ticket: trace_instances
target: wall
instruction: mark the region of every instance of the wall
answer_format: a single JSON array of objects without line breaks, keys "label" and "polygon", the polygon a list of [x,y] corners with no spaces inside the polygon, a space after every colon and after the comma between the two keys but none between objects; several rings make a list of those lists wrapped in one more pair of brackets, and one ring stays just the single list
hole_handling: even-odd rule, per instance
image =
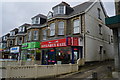
[{"label": "wall", "polygon": [[72,72],[78,71],[78,66],[74,64],[66,64],[62,65],[58,64],[60,65],[56,64],[58,65],[33,65],[29,66],[31,65],[21,66],[8,66],[7,69],[7,73],[6,78],[40,78],[45,77],[58,75]]},{"label": "wall", "polygon": [[[85,57],[86,61],[95,61],[104,60],[109,58],[113,58],[113,43],[110,42],[110,37],[113,36],[112,31],[106,26],[105,25],[105,16],[103,12],[103,10],[100,4],[99,3],[95,3],[95,4],[85,15]],[[101,19],[103,20],[98,19],[97,11],[98,7],[101,11]],[[102,26],[102,34],[103,35],[99,34],[99,24],[103,25]],[[103,50],[105,50],[105,55],[103,51],[102,50],[102,54],[99,54],[100,48],[100,46],[103,46]]]}]

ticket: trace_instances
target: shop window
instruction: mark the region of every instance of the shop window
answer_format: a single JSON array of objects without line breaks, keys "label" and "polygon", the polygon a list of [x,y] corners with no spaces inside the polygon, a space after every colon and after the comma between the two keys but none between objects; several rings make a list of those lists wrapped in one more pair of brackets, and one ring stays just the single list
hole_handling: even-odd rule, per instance
[{"label": "shop window", "polygon": [[58,23],[58,35],[64,35],[64,22],[62,21]]},{"label": "shop window", "polygon": [[51,23],[53,24],[50,24],[50,36],[54,36],[55,34],[55,23]]},{"label": "shop window", "polygon": [[79,19],[75,20],[74,19],[73,26],[74,30],[74,34],[80,33],[80,23]]},{"label": "shop window", "polygon": [[62,48],[64,49],[57,49],[56,57],[57,61],[57,64],[69,64],[71,61],[71,53],[70,49],[66,49]]},{"label": "shop window", "polygon": [[38,31],[37,30],[33,32],[33,38],[34,40],[38,40]]}]

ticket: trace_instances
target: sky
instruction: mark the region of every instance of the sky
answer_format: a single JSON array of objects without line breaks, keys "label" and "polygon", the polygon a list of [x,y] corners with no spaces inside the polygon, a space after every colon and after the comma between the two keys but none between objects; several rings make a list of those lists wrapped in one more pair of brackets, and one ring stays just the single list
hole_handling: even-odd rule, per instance
[{"label": "sky", "polygon": [[[18,28],[20,26],[25,23],[31,23],[31,18],[36,15],[40,13],[46,15],[47,15],[49,11],[53,11],[51,10],[52,8],[53,7],[63,1],[64,1],[71,5],[71,7],[75,6],[82,3],[86,1],[89,1],[87,0],[2,0],[0,3],[0,36],[4,35],[10,32],[10,30],[15,29],[13,28]],[[103,3],[106,11],[108,15],[109,16],[113,16],[115,15],[114,4],[114,0],[102,0]]]}]

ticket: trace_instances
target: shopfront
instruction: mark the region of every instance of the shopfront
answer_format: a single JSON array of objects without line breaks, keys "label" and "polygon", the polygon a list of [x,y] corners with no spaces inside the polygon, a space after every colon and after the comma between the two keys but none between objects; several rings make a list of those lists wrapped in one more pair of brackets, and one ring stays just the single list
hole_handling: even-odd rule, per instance
[{"label": "shopfront", "polygon": [[12,59],[19,60],[20,58],[20,47],[18,46],[16,47],[11,47],[10,50],[10,59]]},{"label": "shopfront", "polygon": [[68,37],[66,38],[54,40],[49,41],[41,42],[42,54],[42,64],[46,65],[51,64],[66,64],[73,63],[71,64],[77,63],[77,61],[82,55],[82,46],[80,46],[80,43],[79,38],[75,37]]},{"label": "shopfront", "polygon": [[27,43],[23,43],[22,45],[21,58],[23,60],[31,61],[34,60],[40,60],[41,58],[40,44],[40,42],[29,42]]}]

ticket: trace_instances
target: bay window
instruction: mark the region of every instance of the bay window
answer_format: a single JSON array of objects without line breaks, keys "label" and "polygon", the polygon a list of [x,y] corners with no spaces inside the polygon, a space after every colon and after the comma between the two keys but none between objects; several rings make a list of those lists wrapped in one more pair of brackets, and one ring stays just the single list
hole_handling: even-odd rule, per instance
[{"label": "bay window", "polygon": [[29,31],[28,34],[28,39],[30,42],[31,38],[31,34],[32,36],[31,31]]},{"label": "bay window", "polygon": [[43,40],[46,40],[47,36],[47,30],[46,29],[42,31],[43,36]]},{"label": "bay window", "polygon": [[33,38],[34,40],[38,40],[38,31],[36,29],[33,33]]},{"label": "bay window", "polygon": [[58,23],[58,35],[64,35],[64,22],[62,21]]},{"label": "bay window", "polygon": [[74,19],[73,25],[73,27],[74,29],[73,28],[74,34],[79,33],[80,33],[80,23],[79,19],[75,20]]},{"label": "bay window", "polygon": [[55,23],[51,23],[50,26],[50,36],[54,36],[55,34]]}]

